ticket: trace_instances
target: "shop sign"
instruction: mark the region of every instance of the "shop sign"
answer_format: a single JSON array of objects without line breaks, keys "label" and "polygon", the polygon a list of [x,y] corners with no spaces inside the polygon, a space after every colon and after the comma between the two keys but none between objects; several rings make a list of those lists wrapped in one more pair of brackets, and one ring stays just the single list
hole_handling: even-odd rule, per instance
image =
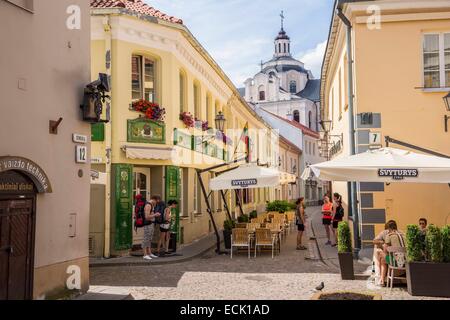
[{"label": "shop sign", "polygon": [[232,184],[233,187],[238,186],[244,188],[246,188],[250,186],[257,185],[257,179],[243,179],[241,180],[232,180],[231,184]]},{"label": "shop sign", "polygon": [[45,172],[37,164],[30,160],[25,158],[19,157],[0,157],[0,172],[9,171],[11,170],[18,171],[25,173],[35,184],[37,188],[40,193],[51,193],[52,191],[50,183],[48,178]]},{"label": "shop sign", "polygon": [[130,142],[140,143],[159,144],[165,144],[165,124],[161,122],[154,121],[143,118],[139,118],[134,120],[127,120],[127,141]]},{"label": "shop sign", "polygon": [[390,177],[394,180],[402,180],[405,178],[417,178],[419,174],[419,173],[418,169],[379,169],[378,172],[378,176],[381,177]]}]

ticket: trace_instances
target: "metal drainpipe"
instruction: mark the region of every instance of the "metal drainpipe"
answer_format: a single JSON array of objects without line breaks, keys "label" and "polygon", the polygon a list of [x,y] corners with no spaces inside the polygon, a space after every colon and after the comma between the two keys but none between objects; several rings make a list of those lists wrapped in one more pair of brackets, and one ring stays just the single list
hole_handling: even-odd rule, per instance
[{"label": "metal drainpipe", "polygon": [[[111,181],[111,166],[111,147],[112,143],[111,128],[111,121],[105,124],[105,156],[106,160],[105,165],[106,180],[105,191],[105,213],[104,217],[105,221],[104,234],[104,257],[109,259],[111,252],[110,246],[111,236]],[[109,50],[109,56],[110,58],[109,65],[105,65],[107,75],[111,76],[112,57],[111,53],[112,41],[111,28],[109,16],[105,16],[103,20],[103,24],[105,35],[105,61]],[[108,63],[107,61],[104,62]]]},{"label": "metal drainpipe", "polygon": [[[354,97],[353,92],[353,68],[352,45],[352,27],[351,23],[344,14],[340,5],[337,7],[337,15],[342,21],[346,27],[347,31],[347,54],[348,66],[347,64],[348,72],[348,93],[349,133],[349,142],[351,155],[356,155],[355,132],[355,128],[354,105],[353,101]],[[349,182],[350,188],[349,202],[351,205],[351,209],[353,220],[354,242],[354,253],[357,258],[359,253],[361,249],[361,245],[359,227],[359,215],[357,203],[357,197],[356,193],[357,191],[356,182]]]}]

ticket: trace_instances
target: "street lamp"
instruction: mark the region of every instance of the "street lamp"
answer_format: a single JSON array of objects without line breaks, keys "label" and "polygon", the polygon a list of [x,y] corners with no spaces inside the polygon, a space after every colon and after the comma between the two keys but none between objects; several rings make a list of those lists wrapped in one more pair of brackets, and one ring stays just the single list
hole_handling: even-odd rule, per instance
[{"label": "street lamp", "polygon": [[[443,99],[445,103],[447,112],[450,112],[450,91]],[[450,116],[446,115],[444,116],[445,128],[445,132],[448,132],[448,120],[450,120]]]},{"label": "street lamp", "polygon": [[446,110],[450,112],[450,91],[443,99],[445,103],[446,106]]},{"label": "street lamp", "polygon": [[103,110],[103,104],[108,98],[108,101],[111,97],[105,93],[110,92],[110,78],[107,74],[99,73],[99,79],[87,85],[84,90],[84,95],[83,104],[81,105],[83,120],[89,122],[93,123],[100,122],[109,122],[108,113],[107,114],[107,119],[102,121],[101,117]]},{"label": "street lamp", "polygon": [[322,120],[320,123],[322,127],[325,132],[326,133],[327,133],[331,131],[332,121],[330,120]]},{"label": "street lamp", "polygon": [[225,125],[226,120],[224,115],[220,110],[219,113],[216,115],[215,120],[216,129],[222,132],[224,131]]},{"label": "street lamp", "polygon": [[325,140],[327,133],[328,132],[323,131],[319,131],[320,138],[321,140]]}]

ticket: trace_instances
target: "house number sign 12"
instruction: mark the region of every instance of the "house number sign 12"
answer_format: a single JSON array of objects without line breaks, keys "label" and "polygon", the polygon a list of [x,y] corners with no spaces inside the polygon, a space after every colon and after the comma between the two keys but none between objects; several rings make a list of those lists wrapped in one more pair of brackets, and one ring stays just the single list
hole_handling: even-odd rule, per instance
[{"label": "house number sign 12", "polygon": [[76,163],[87,163],[87,147],[85,146],[76,146]]}]

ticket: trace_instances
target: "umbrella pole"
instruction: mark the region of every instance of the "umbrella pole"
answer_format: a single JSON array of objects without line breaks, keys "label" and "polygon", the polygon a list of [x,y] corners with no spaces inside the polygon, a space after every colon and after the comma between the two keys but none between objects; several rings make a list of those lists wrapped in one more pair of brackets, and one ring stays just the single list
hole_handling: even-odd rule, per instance
[{"label": "umbrella pole", "polygon": [[226,252],[221,251],[220,248],[221,241],[217,226],[213,216],[209,199],[201,174],[201,170],[197,170],[197,174],[200,184],[205,200],[207,206],[207,210],[209,215],[215,232],[216,238],[216,253],[219,254],[225,254]]},{"label": "umbrella pole", "polygon": [[229,220],[233,220],[232,219],[228,205],[226,200],[224,191],[222,190],[220,190],[221,196],[224,204],[225,210],[226,208],[227,215],[229,219]]},{"label": "umbrella pole", "polygon": [[240,209],[241,213],[242,216],[244,213],[242,206],[241,198],[240,197],[239,193],[237,189],[235,189],[235,194],[238,201],[238,205]]}]

